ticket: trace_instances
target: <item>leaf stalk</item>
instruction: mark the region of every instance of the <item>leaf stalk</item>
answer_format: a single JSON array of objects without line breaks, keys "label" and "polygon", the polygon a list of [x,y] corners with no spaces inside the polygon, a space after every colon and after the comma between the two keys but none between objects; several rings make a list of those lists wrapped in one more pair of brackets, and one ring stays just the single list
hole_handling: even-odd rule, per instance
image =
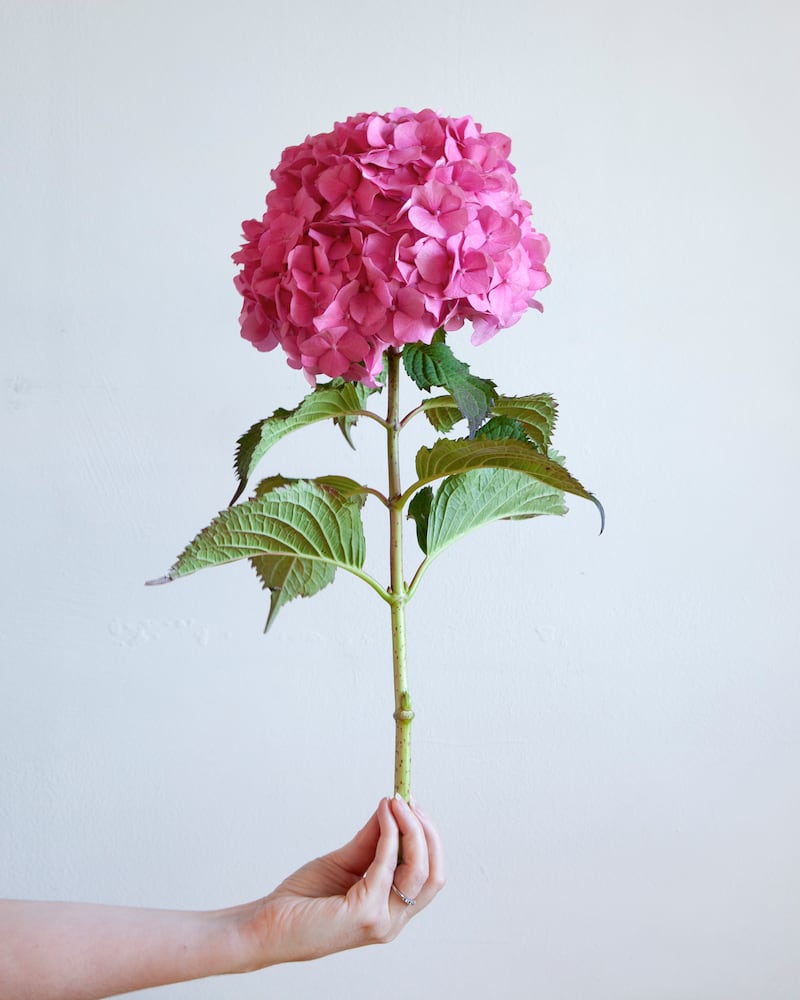
[{"label": "leaf stalk", "polygon": [[407,589],[406,598],[408,601],[413,597],[424,573],[430,565],[431,560],[429,557],[425,557],[419,565]]},{"label": "leaf stalk", "polygon": [[357,417],[363,417],[371,419],[381,425],[384,429],[389,430],[389,423],[371,410],[365,409],[352,411],[351,415]]},{"label": "leaf stalk", "polygon": [[425,407],[423,403],[413,409],[402,418],[399,425],[401,430],[416,416],[424,411]]}]

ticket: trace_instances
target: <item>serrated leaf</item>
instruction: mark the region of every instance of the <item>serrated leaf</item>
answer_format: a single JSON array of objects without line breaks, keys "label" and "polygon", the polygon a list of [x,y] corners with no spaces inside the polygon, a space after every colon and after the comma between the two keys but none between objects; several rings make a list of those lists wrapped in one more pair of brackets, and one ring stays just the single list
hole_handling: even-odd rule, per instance
[{"label": "serrated leaf", "polygon": [[311,481],[301,480],[272,489],[265,494],[223,511],[184,549],[167,575],[157,582],[167,582],[208,567],[266,555],[276,557],[300,557],[311,562],[358,571],[364,563],[365,545],[358,500],[348,499]]},{"label": "serrated leaf", "polygon": [[332,489],[338,493],[343,497],[352,499],[358,502],[359,506],[363,506],[369,491],[364,485],[359,483],[351,478],[337,475],[327,475],[325,476],[315,477],[312,481],[317,483],[327,489]]},{"label": "serrated leaf", "polygon": [[288,478],[278,474],[259,481],[254,490],[254,498],[261,497],[281,487],[295,483],[299,481],[297,478]]},{"label": "serrated leaf", "polygon": [[512,440],[461,439],[457,440],[440,439],[430,448],[424,447],[419,450],[416,457],[418,481],[410,488],[409,492],[435,480],[480,468],[505,468],[524,473],[546,485],[589,500],[597,507],[601,517],[601,533],[604,525],[604,512],[601,504],[591,493],[560,464],[551,458],[540,453],[533,444]]},{"label": "serrated leaf", "polygon": [[481,379],[472,375],[467,375],[462,378],[451,382],[446,386],[450,391],[460,411],[467,421],[470,435],[473,436],[491,411],[495,396],[495,384],[489,380]]},{"label": "serrated leaf", "polygon": [[[565,457],[556,450],[550,447],[547,454],[550,459],[563,467],[565,464]],[[518,514],[508,515],[507,520],[524,520],[534,516],[538,516],[538,514],[527,514],[522,513]],[[552,511],[549,513],[562,514],[567,514],[569,509],[564,502],[564,494],[560,491],[556,491],[559,495],[564,509],[560,511]]]},{"label": "serrated leaf", "polygon": [[357,417],[351,414],[334,418],[334,423],[340,430],[345,440],[350,447],[355,451],[355,445],[351,436],[351,431],[357,422]]},{"label": "serrated leaf", "polygon": [[334,581],[336,566],[294,556],[272,555],[263,555],[250,558],[249,562],[255,570],[265,589],[269,589],[271,593],[270,607],[264,630],[268,631],[274,622],[280,609],[288,602],[298,597],[309,597],[317,593]]},{"label": "serrated leaf", "polygon": [[496,387],[494,382],[470,374],[469,366],[456,358],[449,346],[442,341],[436,339],[429,345],[419,343],[407,344],[403,349],[403,361],[406,372],[420,389],[427,392],[434,386],[446,388],[463,418],[467,420],[470,436],[474,435],[491,410],[496,397]]},{"label": "serrated leaf", "polygon": [[425,486],[414,495],[409,504],[407,517],[415,521],[417,540],[420,548],[423,552],[427,552],[427,543],[428,523],[433,495],[433,489],[429,486]]},{"label": "serrated leaf", "polygon": [[432,427],[439,433],[449,433],[455,424],[464,419],[452,396],[448,395],[432,397],[423,401],[422,405],[424,413]]},{"label": "serrated leaf", "polygon": [[351,418],[351,424],[340,425],[348,441],[350,428],[357,412],[364,409],[367,398],[373,390],[359,383],[338,381],[320,386],[307,396],[292,410],[278,409],[269,417],[259,421],[250,427],[238,440],[234,466],[240,484],[230,503],[235,503],[243,493],[255,468],[264,456],[275,444],[289,433],[309,425],[326,419],[341,420]]},{"label": "serrated leaf", "polygon": [[493,408],[493,412],[496,416],[516,420],[524,430],[529,439],[543,451],[547,451],[558,415],[558,408],[555,400],[550,394],[542,393],[523,396],[499,396]]},{"label": "serrated leaf", "polygon": [[476,435],[477,439],[505,440],[510,439],[526,442],[529,440],[527,435],[519,421],[511,418],[495,416],[489,419],[480,429]]},{"label": "serrated leaf", "polygon": [[[502,417],[517,421],[529,439],[542,451],[546,451],[551,439],[557,416],[557,403],[551,395],[544,393],[516,397],[499,395],[492,406],[493,417]],[[437,432],[448,433],[456,423],[463,418],[452,396],[438,396],[424,401],[422,405],[426,417]]]},{"label": "serrated leaf", "polygon": [[334,475],[321,476],[311,479],[289,478],[280,475],[276,475],[260,481],[254,489],[254,497],[260,497],[282,486],[297,483],[301,481],[315,483],[326,489],[334,491],[343,497],[356,499],[360,506],[363,506],[369,491],[366,487],[349,477]]},{"label": "serrated leaf", "polygon": [[405,345],[402,354],[404,368],[407,374],[422,391],[429,391],[435,386],[444,387],[447,376],[453,377],[469,367],[457,360],[446,344],[439,340],[428,345],[415,343]]},{"label": "serrated leaf", "polygon": [[[295,598],[312,596],[334,581],[335,566],[295,556],[264,555],[250,558],[249,562],[258,575],[263,587],[271,592],[270,608],[264,629],[265,633],[270,629],[282,607]],[[362,485],[347,477],[331,475],[308,480],[328,490],[333,490],[342,497],[353,498],[360,506],[364,504],[367,492]],[[261,497],[284,486],[302,481],[298,479],[276,475],[260,481],[255,488],[253,497]]]},{"label": "serrated leaf", "polygon": [[482,525],[500,519],[521,519],[550,514],[561,515],[567,512],[562,491],[538,481],[525,473],[503,468],[482,468],[447,478],[436,491],[427,522],[426,552],[431,559],[460,537]]},{"label": "serrated leaf", "polygon": [[[347,413],[334,418],[334,423],[341,431],[348,445],[355,451],[355,445],[351,437],[351,432],[358,420],[358,415],[351,413]],[[368,397],[374,393],[379,393],[383,390],[385,382],[385,375],[387,368],[387,360],[384,355],[382,373],[376,377],[377,385],[373,387],[360,385],[360,394],[363,398],[362,409]],[[335,379],[328,385],[334,388],[346,384],[343,379]]]}]

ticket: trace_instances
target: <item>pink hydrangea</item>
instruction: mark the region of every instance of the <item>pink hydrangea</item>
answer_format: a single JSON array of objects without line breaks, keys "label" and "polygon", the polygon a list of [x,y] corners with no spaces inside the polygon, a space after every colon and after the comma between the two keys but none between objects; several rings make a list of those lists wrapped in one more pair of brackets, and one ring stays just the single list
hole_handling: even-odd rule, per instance
[{"label": "pink hydrangea", "polygon": [[243,222],[244,244],[232,258],[241,268],[234,282],[244,298],[240,320],[242,336],[263,352],[282,346],[292,367],[303,369],[312,384],[316,376],[341,377],[373,386],[387,348],[415,342],[429,343],[437,329],[456,330],[469,320],[473,325],[472,342],[478,344],[517,322],[527,307],[541,308],[534,295],[551,281],[545,267],[549,240],[530,226],[530,205],[521,198],[508,157],[511,141],[500,133],[485,132],[470,118],[444,118],[429,110],[414,112],[400,107],[387,115],[359,114],[282,152],[262,219]]}]

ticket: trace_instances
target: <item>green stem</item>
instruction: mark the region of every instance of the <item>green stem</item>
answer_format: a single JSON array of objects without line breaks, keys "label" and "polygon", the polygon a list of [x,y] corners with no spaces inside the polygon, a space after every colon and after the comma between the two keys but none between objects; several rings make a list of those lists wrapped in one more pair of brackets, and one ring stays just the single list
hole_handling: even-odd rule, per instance
[{"label": "green stem", "polygon": [[407,588],[406,600],[410,600],[414,594],[424,573],[430,564],[431,560],[430,558],[426,556],[419,565]]},{"label": "green stem", "polygon": [[350,566],[344,566],[331,560],[331,564],[345,569],[366,583],[386,602],[392,604],[392,595],[384,589],[377,580],[365,572]]},{"label": "green stem", "polygon": [[387,432],[388,477],[389,483],[391,627],[395,709],[395,768],[394,791],[408,801],[410,796],[411,726],[414,715],[408,690],[406,655],[405,609],[407,596],[403,575],[403,503],[400,477],[399,440],[400,429],[399,396],[400,353],[391,348],[388,352],[387,387],[388,391]]},{"label": "green stem", "polygon": [[389,503],[388,498],[384,496],[381,492],[375,489],[365,485],[363,486],[364,492],[377,498],[385,507],[389,508]]},{"label": "green stem", "polygon": [[424,404],[420,404],[404,416],[400,422],[400,429],[403,429],[415,416],[424,411]]},{"label": "green stem", "polygon": [[365,409],[352,411],[350,414],[352,416],[369,418],[376,422],[386,429],[390,429],[388,423],[382,418],[372,411]]}]

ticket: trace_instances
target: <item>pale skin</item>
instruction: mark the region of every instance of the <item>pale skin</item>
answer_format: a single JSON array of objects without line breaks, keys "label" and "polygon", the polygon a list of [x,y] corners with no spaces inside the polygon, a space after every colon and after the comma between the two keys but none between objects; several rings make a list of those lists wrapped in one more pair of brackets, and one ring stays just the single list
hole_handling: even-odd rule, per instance
[{"label": "pale skin", "polygon": [[[389,942],[434,898],[444,884],[442,849],[438,831],[422,811],[397,798],[382,800],[372,817],[347,845],[303,866],[268,895],[251,903],[216,911],[167,911],[75,903],[0,900],[0,996],[5,1000],[96,1000],[136,990],[211,976],[252,971],[285,962],[303,961],[363,945]],[[392,890],[392,883],[406,896],[417,900],[409,906]],[[402,860],[397,861],[402,837]]]}]

